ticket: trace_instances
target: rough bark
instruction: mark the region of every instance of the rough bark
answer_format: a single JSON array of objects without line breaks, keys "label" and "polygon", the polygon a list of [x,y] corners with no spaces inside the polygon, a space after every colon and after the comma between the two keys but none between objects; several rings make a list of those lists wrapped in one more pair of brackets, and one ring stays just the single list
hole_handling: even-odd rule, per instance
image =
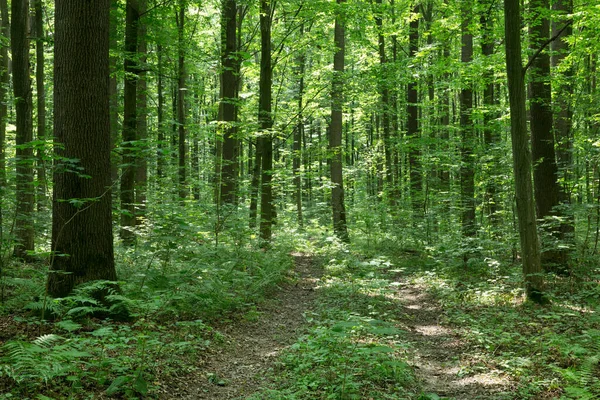
[{"label": "rough bark", "polygon": [[331,181],[332,187],[331,192],[331,200],[333,219],[333,228],[336,235],[341,241],[349,242],[346,220],[346,213],[344,199],[343,167],[342,162],[342,133],[343,127],[342,123],[343,115],[342,115],[344,100],[344,79],[345,49],[345,30],[343,14],[339,9],[345,2],[345,0],[336,0],[338,8],[336,13],[334,29],[334,42],[336,50],[334,57],[334,72],[331,95],[332,99],[331,118],[329,137],[329,151],[331,155],[330,165]]},{"label": "rough bark", "polygon": [[[555,237],[560,238],[560,228],[543,220],[558,214],[557,207],[559,203],[560,186],[558,182],[558,171],[556,162],[555,147],[553,132],[553,114],[551,102],[550,67],[550,57],[547,51],[543,51],[531,62],[530,70],[529,92],[531,141],[533,164],[534,192],[535,196],[537,218],[542,221],[546,233]],[[533,0],[529,3],[531,20],[529,25],[530,47],[531,54],[535,54],[548,40],[550,33],[550,20],[543,15],[549,8],[548,0]],[[555,270],[557,265],[562,264],[565,258],[565,252],[553,248],[544,250],[542,254],[542,262],[545,270]]]},{"label": "rough bark", "polygon": [[539,241],[537,233],[531,169],[532,167],[527,130],[526,102],[524,72],[521,60],[521,21],[520,0],[505,0],[504,6],[505,22],[505,40],[507,72],[510,108],[513,161],[515,184],[516,203],[522,259],[526,293],[528,299],[538,302],[544,302],[542,272]]},{"label": "rough bark", "polygon": [[16,118],[16,198],[16,217],[14,230],[16,242],[14,250],[14,256],[25,259],[29,258],[27,252],[34,250],[34,228],[33,221],[34,199],[33,170],[34,159],[33,150],[30,143],[33,139],[32,108],[32,89],[30,75],[30,67],[29,48],[30,44],[28,23],[29,19],[29,0],[12,0],[11,5],[11,40],[13,91],[15,100]]},{"label": "rough bark", "polygon": [[237,78],[235,74],[238,54],[237,53],[237,0],[222,0],[221,33],[221,83],[220,122],[223,135],[221,164],[220,203],[235,204],[236,200],[237,174],[237,164],[236,154],[237,140],[235,136],[236,132],[236,98]]},{"label": "rough bark", "polygon": [[[109,82],[109,0],[97,0],[92,2],[57,0],[55,4],[54,131],[57,140],[63,147],[55,147],[57,156],[80,160],[78,164],[84,175],[60,163],[54,174],[54,188],[52,230],[52,246],[53,254],[48,283],[49,294],[56,297],[66,296],[75,285],[97,279],[116,281],[116,273],[114,264],[110,183],[110,139]],[[81,199],[81,204],[74,203],[72,199]]]}]

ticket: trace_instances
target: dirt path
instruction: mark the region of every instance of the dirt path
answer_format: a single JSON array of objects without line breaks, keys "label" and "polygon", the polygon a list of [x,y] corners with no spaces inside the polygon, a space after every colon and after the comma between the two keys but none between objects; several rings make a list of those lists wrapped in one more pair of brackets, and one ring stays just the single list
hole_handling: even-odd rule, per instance
[{"label": "dirt path", "polygon": [[477,356],[476,352],[471,351],[455,330],[440,323],[443,311],[434,299],[429,296],[423,288],[401,281],[394,296],[402,307],[400,321],[409,329],[408,340],[411,344],[413,349],[413,359],[410,364],[415,368],[415,373],[421,382],[423,393],[434,393],[442,398],[462,400],[483,399],[487,400],[501,398],[501,392],[510,391],[510,381],[499,371],[490,366],[484,364]]},{"label": "dirt path", "polygon": [[193,380],[188,376],[161,394],[161,399],[206,399],[217,400],[245,398],[265,385],[266,373],[283,349],[295,342],[305,321],[304,312],[310,309],[316,296],[314,289],[318,280],[319,273],[314,266],[310,256],[302,254],[293,254],[295,261],[294,284],[287,285],[279,291],[275,298],[260,306],[256,320],[250,321],[243,320],[217,329],[225,336],[225,344],[218,345],[203,357],[199,375]]}]

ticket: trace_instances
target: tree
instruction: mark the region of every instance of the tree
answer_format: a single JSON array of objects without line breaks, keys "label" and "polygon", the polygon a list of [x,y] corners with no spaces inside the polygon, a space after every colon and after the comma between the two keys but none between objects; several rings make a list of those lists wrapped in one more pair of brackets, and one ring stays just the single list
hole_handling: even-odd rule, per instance
[{"label": "tree", "polygon": [[238,144],[236,137],[236,123],[237,80],[236,71],[238,71],[237,36],[237,2],[233,0],[222,0],[221,35],[221,99],[219,111],[222,125],[223,136],[220,193],[219,198],[221,203],[233,204],[236,202],[237,168],[238,164],[236,154],[236,148]]},{"label": "tree", "polygon": [[[418,99],[418,88],[416,78],[414,75],[409,78],[409,82],[407,88],[407,138],[410,140],[408,157],[409,161],[410,173],[409,177],[410,183],[410,193],[413,212],[415,217],[422,214],[424,206],[422,197],[422,176],[420,162],[420,153],[418,141],[419,137]],[[418,7],[414,7],[409,26],[409,56],[413,61],[418,50],[419,32],[419,24]]]},{"label": "tree", "polygon": [[[34,0],[34,7],[35,13],[34,20],[35,24],[36,48],[36,80],[37,102],[37,137],[38,141],[44,142],[46,138],[46,94],[44,82],[45,78],[44,63],[45,65],[44,47],[43,4],[43,0]],[[38,182],[37,199],[38,209],[44,208],[47,187],[46,180],[45,155],[45,145],[38,145],[37,154],[37,176]]]},{"label": "tree", "polygon": [[331,156],[330,168],[332,189],[331,190],[331,202],[333,218],[333,229],[338,238],[343,241],[348,242],[349,238],[347,230],[344,196],[343,168],[342,163],[342,132],[343,128],[342,124],[344,97],[344,79],[345,43],[344,11],[342,8],[346,0],[336,0],[338,6],[336,10],[334,30],[334,42],[335,46],[334,63],[334,73],[332,82],[331,101],[331,119],[329,139],[329,149]]},{"label": "tree", "polygon": [[186,146],[186,106],[185,102],[186,82],[185,55],[184,39],[185,15],[186,4],[184,0],[179,0],[179,8],[176,14],[177,18],[178,34],[178,53],[177,110],[178,132],[178,167],[179,189],[179,198],[184,200],[187,196],[186,177],[186,165],[187,161]]},{"label": "tree", "polygon": [[461,163],[460,176],[462,204],[462,227],[463,235],[467,237],[473,237],[476,233],[476,225],[475,210],[476,206],[475,195],[475,174],[473,149],[475,144],[475,138],[472,119],[473,95],[471,78],[467,69],[473,58],[473,36],[470,30],[472,2],[462,0],[461,3],[462,19],[461,30],[461,58],[464,68],[463,86],[460,92],[460,126],[462,135],[461,150]]},{"label": "tree", "polygon": [[507,75],[509,95],[514,177],[522,263],[527,298],[535,302],[544,302],[541,261],[533,194],[531,170],[531,156],[527,134],[525,83],[524,78],[525,73],[521,60],[521,13],[519,0],[505,0],[504,8],[505,22],[505,38]]},{"label": "tree", "polygon": [[16,213],[15,230],[16,242],[14,252],[14,256],[25,259],[29,258],[28,252],[34,250],[34,231],[33,220],[34,198],[33,161],[34,162],[32,143],[33,137],[32,108],[32,91],[30,73],[29,47],[30,43],[28,23],[29,19],[29,0],[14,0],[11,4],[11,41],[13,88],[16,112],[16,171],[17,175],[16,182]]},{"label": "tree", "polygon": [[271,129],[273,125],[273,121],[271,113],[272,105],[272,79],[273,71],[272,67],[271,40],[271,28],[273,9],[272,10],[271,0],[261,0],[260,5],[261,56],[259,89],[260,93],[258,117],[261,133],[257,146],[261,146],[262,165],[261,166],[261,191],[260,236],[264,242],[270,242],[272,234],[273,212],[272,174],[273,172],[273,142]]},{"label": "tree", "polygon": [[57,0],[55,4],[54,130],[56,138],[55,154],[58,165],[55,169],[52,226],[52,255],[51,272],[48,279],[48,293],[56,297],[65,296],[78,284],[94,280],[116,280],[113,247],[111,196],[110,152],[109,63],[109,0],[98,0],[92,2]]},{"label": "tree", "polygon": [[[0,240],[4,239],[3,223],[4,219],[3,213],[4,209],[5,190],[7,185],[6,168],[6,154],[5,150],[6,136],[6,129],[8,113],[7,101],[8,93],[8,86],[10,77],[9,72],[9,66],[8,45],[2,44],[0,47]],[[9,37],[9,16],[7,0],[0,0],[0,34],[5,37]]]},{"label": "tree", "polygon": [[135,235],[132,229],[136,226],[135,195],[136,157],[137,121],[137,101],[138,68],[137,64],[138,38],[138,28],[140,16],[138,0],[126,0],[125,52],[124,69],[125,73],[124,82],[124,101],[122,143],[122,166],[120,191],[121,211],[121,225],[120,236],[125,245],[133,245],[135,241]]},{"label": "tree", "polygon": [[[546,14],[548,10],[548,0],[531,0],[530,5],[530,15],[531,21],[529,26],[530,46],[530,74],[529,89],[531,144],[533,161],[533,168],[534,188],[537,218],[542,221],[545,230],[549,235],[560,236],[558,228],[544,220],[556,214],[559,201],[560,186],[557,180],[558,176],[553,129],[553,114],[551,100],[550,67],[550,57],[547,51],[542,51],[547,43],[550,31],[550,22]],[[564,252],[556,249],[542,251],[542,260],[544,268],[548,270],[555,269],[552,265],[561,264],[564,258]]]}]

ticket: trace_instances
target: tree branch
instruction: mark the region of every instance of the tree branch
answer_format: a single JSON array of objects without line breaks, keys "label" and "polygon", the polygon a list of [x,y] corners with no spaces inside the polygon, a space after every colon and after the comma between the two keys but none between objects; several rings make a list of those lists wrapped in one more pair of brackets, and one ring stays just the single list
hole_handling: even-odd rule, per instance
[{"label": "tree branch", "polygon": [[522,74],[525,75],[528,69],[539,55],[547,46],[558,38],[559,38],[562,33],[573,23],[573,20],[569,20],[560,30],[559,32],[545,42],[536,52],[530,59],[523,69]]}]

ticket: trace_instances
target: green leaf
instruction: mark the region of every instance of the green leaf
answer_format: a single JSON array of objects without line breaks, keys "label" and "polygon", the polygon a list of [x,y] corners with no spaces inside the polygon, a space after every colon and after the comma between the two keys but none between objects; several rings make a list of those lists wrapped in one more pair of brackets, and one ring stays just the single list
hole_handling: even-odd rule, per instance
[{"label": "green leaf", "polygon": [[115,379],[107,389],[106,394],[110,396],[119,393],[122,389],[123,386],[127,383],[131,381],[131,377],[127,376],[120,376]]},{"label": "green leaf", "polygon": [[146,380],[143,377],[141,373],[139,373],[136,377],[134,384],[134,389],[139,393],[144,396],[147,394],[148,390],[148,384]]}]

